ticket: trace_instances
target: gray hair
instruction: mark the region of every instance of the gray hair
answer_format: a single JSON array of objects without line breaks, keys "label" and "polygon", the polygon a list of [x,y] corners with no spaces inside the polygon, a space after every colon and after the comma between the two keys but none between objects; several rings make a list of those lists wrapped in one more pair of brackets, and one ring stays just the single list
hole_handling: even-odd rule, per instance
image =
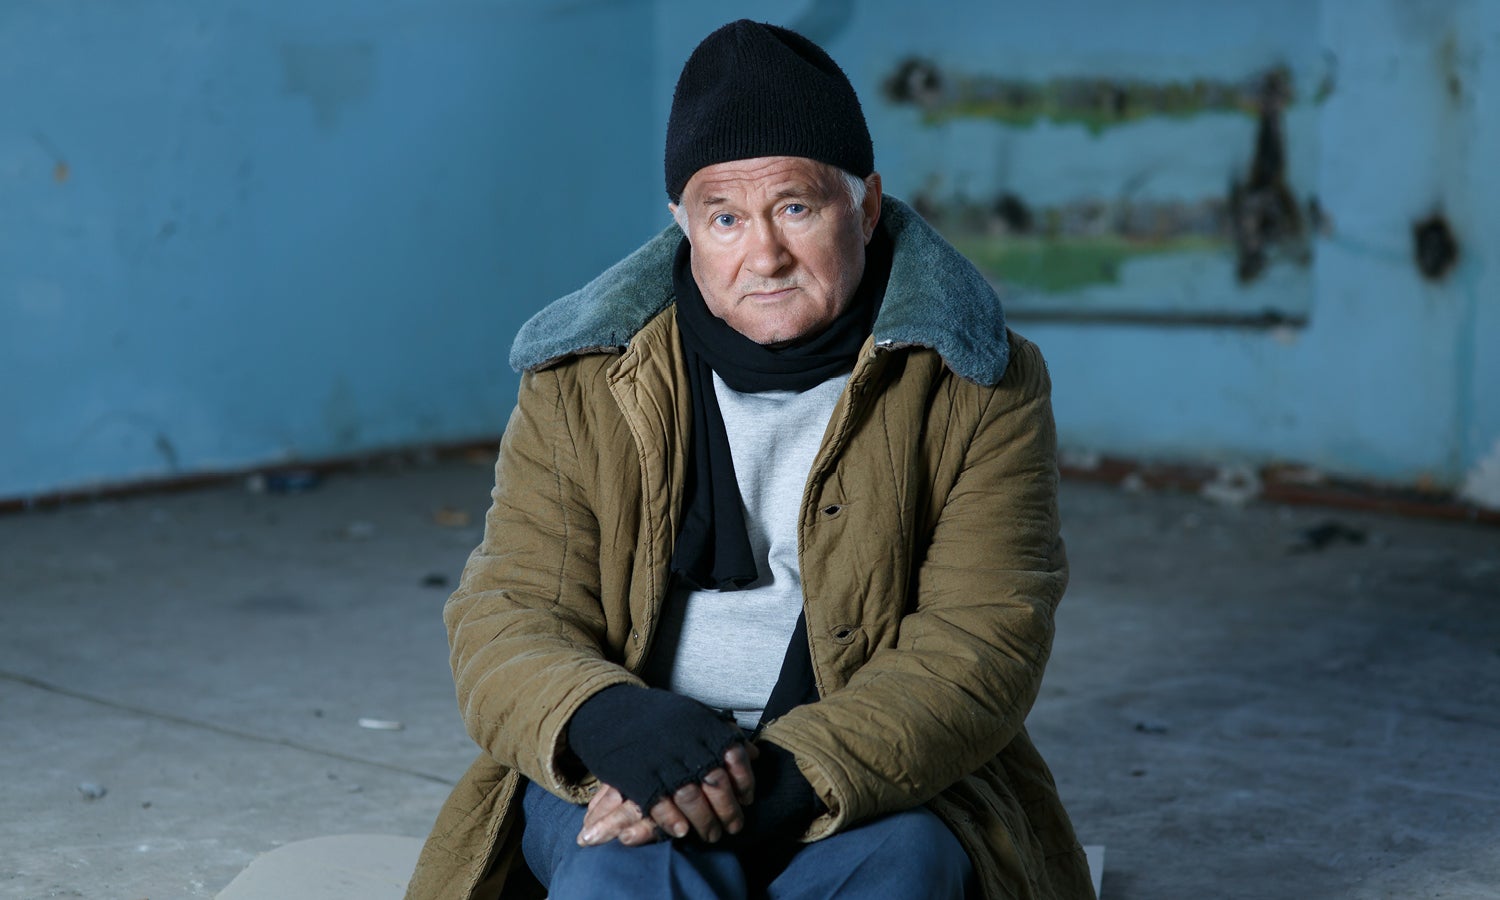
[{"label": "gray hair", "polygon": [[[849,210],[857,215],[860,211],[867,195],[867,185],[865,180],[843,169],[834,167],[847,192],[850,205]],[[687,234],[688,228],[683,205],[680,201],[673,206],[672,214],[678,226],[683,232]]]}]

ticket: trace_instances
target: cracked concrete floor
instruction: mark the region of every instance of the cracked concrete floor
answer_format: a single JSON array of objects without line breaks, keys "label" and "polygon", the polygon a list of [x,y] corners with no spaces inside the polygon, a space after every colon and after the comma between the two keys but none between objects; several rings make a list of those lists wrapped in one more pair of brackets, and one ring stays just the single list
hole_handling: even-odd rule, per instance
[{"label": "cracked concrete floor", "polygon": [[[259,854],[291,840],[354,832],[420,836],[473,752],[456,716],[440,617],[441,604],[476,538],[491,478],[487,466],[456,463],[332,476],[307,494],[256,494],[234,486],[0,516],[0,897],[210,898]],[[1075,577],[1060,612],[1053,662],[1029,727],[1051,763],[1084,843],[1107,845],[1107,900],[1194,898],[1496,898],[1500,883],[1500,529],[1304,508],[1218,507],[1196,497],[1067,484],[1062,501]],[[1294,553],[1300,537],[1334,519],[1328,546]],[[362,717],[401,723],[401,731],[360,727]]]}]

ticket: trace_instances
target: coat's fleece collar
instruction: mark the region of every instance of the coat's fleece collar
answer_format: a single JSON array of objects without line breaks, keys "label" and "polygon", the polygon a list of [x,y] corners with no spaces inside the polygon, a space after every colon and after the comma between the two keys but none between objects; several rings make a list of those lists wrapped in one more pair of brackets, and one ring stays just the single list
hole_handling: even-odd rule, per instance
[{"label": "coat's fleece collar", "polygon": [[[938,351],[950,369],[965,379],[988,386],[999,382],[1008,363],[1008,345],[1001,304],[996,292],[976,268],[903,202],[887,196],[883,201],[880,226],[892,236],[895,252],[885,298],[873,330],[876,344],[889,347],[922,346]],[[671,267],[682,233],[674,224],[579,290],[552,303],[523,325],[513,345],[509,363],[518,371],[534,370],[576,354],[622,349],[636,332],[673,300]]]}]

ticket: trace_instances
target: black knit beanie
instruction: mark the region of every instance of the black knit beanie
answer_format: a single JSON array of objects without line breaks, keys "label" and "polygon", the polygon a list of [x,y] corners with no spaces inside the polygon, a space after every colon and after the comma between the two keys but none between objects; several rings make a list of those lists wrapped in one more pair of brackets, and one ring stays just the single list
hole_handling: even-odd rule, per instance
[{"label": "black knit beanie", "polygon": [[697,47],[686,62],[676,87],[667,129],[665,160],[666,192],[675,203],[694,172],[716,163],[769,156],[791,156],[815,159],[864,178],[874,171],[873,146],[858,98],[847,77],[827,53],[804,36],[783,28],[741,19],[714,31]]}]

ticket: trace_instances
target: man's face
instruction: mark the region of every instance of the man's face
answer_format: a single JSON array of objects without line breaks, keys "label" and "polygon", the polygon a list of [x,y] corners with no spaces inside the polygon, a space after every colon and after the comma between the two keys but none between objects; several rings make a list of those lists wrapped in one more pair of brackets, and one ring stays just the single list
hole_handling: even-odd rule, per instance
[{"label": "man's face", "polygon": [[696,172],[683,189],[681,208],[691,249],[691,269],[709,310],[744,336],[763,345],[782,345],[814,336],[826,328],[846,309],[863,275],[866,245],[878,220],[881,193],[879,175],[866,178],[867,194],[860,208],[852,208],[848,190],[835,167],[801,157],[765,157],[710,165]]}]

